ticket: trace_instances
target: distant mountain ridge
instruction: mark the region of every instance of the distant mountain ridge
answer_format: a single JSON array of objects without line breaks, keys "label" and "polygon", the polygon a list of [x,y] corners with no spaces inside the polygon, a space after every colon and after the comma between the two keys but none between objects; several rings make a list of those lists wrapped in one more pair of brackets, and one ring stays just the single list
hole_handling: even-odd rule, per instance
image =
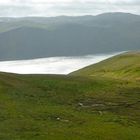
[{"label": "distant mountain ridge", "polygon": [[0,18],[0,60],[7,60],[28,59],[37,58],[41,57],[64,56],[73,56],[90,54],[101,53],[115,52],[131,50],[140,50],[140,16],[127,13],[106,13],[96,16],[91,16],[69,17],[64,16],[47,18],[43,17],[38,17],[16,18]]}]

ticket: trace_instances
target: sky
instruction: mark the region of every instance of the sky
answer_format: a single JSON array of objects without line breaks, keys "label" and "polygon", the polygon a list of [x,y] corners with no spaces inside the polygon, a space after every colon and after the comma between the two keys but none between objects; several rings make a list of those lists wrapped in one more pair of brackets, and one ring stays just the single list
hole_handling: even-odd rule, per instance
[{"label": "sky", "polygon": [[36,16],[48,16],[46,17],[55,16],[65,15],[72,16],[91,15],[95,15],[107,12],[124,12],[136,14],[140,14],[140,0],[0,0],[0,17],[17,17]]}]

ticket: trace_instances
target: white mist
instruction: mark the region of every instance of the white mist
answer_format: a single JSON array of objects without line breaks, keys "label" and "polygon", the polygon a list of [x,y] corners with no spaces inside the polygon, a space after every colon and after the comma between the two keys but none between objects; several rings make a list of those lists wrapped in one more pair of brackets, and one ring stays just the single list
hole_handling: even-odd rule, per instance
[{"label": "white mist", "polygon": [[67,57],[53,57],[36,59],[28,60],[7,61],[0,62],[0,71],[2,72],[6,72],[22,74],[67,74],[69,73],[77,70],[92,64],[94,64],[111,57],[121,53],[112,53],[114,54],[110,54],[92,55],[81,56]]}]

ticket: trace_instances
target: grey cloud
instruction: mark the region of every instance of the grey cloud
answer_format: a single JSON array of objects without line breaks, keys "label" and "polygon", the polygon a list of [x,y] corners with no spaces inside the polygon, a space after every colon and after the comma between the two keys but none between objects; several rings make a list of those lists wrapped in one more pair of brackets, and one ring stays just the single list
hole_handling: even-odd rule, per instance
[{"label": "grey cloud", "polygon": [[27,16],[31,14],[33,12],[33,8],[29,6],[0,6],[0,16],[2,17],[7,16],[5,17],[14,16],[23,16],[27,15]]},{"label": "grey cloud", "polygon": [[67,1],[61,2],[54,1],[52,2],[48,2],[42,1],[35,2],[35,0],[16,0],[12,2],[14,3],[2,5],[0,2],[0,16],[49,16],[68,15],[85,15],[89,14],[94,15],[106,12],[127,12],[136,14],[140,14],[140,0],[116,0],[109,0],[107,4],[107,2],[106,0],[102,1],[98,1],[92,0],[94,1],[88,0],[83,2],[81,0],[73,2],[65,2]]},{"label": "grey cloud", "polygon": [[50,8],[50,11],[57,11],[55,12],[60,13],[74,15],[90,14],[94,15],[106,12],[127,12],[131,13],[138,14],[140,13],[140,5],[132,5],[124,4],[120,5],[116,4],[106,4],[92,3],[88,3],[84,4],[74,3],[76,4],[71,4],[59,5],[55,5]]}]

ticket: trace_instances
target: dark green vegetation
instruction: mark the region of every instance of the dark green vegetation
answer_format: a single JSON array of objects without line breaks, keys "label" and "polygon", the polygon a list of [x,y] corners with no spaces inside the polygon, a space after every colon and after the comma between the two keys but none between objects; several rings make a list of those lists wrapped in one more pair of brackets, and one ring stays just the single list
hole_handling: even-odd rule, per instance
[{"label": "dark green vegetation", "polygon": [[93,54],[102,53],[117,52],[129,50],[137,50],[140,48],[139,43],[140,45],[140,16],[124,13],[109,13],[96,16],[69,17],[62,16],[53,18],[43,18],[39,17],[29,18],[0,18],[0,60],[28,59],[41,57],[64,56],[73,56],[84,55],[92,53]]},{"label": "dark green vegetation", "polygon": [[[122,55],[113,58],[98,64],[98,65],[106,64],[106,69],[110,69],[116,73],[115,77],[113,76],[98,76],[98,70],[100,74],[99,66],[95,65],[97,74],[96,76],[93,70],[94,75],[90,76],[81,70],[80,76],[73,75],[75,76],[66,75],[68,76],[58,75],[18,75],[14,74],[0,73],[0,139],[5,140],[139,140],[140,138],[140,73],[134,69],[135,65],[139,69],[139,63],[137,63],[140,57],[140,53],[131,53]],[[122,76],[127,74],[121,72],[121,76],[116,77],[119,62],[122,69],[126,67],[126,63],[132,64],[127,75],[127,79]],[[112,65],[111,61],[112,61],[117,65]]]}]

